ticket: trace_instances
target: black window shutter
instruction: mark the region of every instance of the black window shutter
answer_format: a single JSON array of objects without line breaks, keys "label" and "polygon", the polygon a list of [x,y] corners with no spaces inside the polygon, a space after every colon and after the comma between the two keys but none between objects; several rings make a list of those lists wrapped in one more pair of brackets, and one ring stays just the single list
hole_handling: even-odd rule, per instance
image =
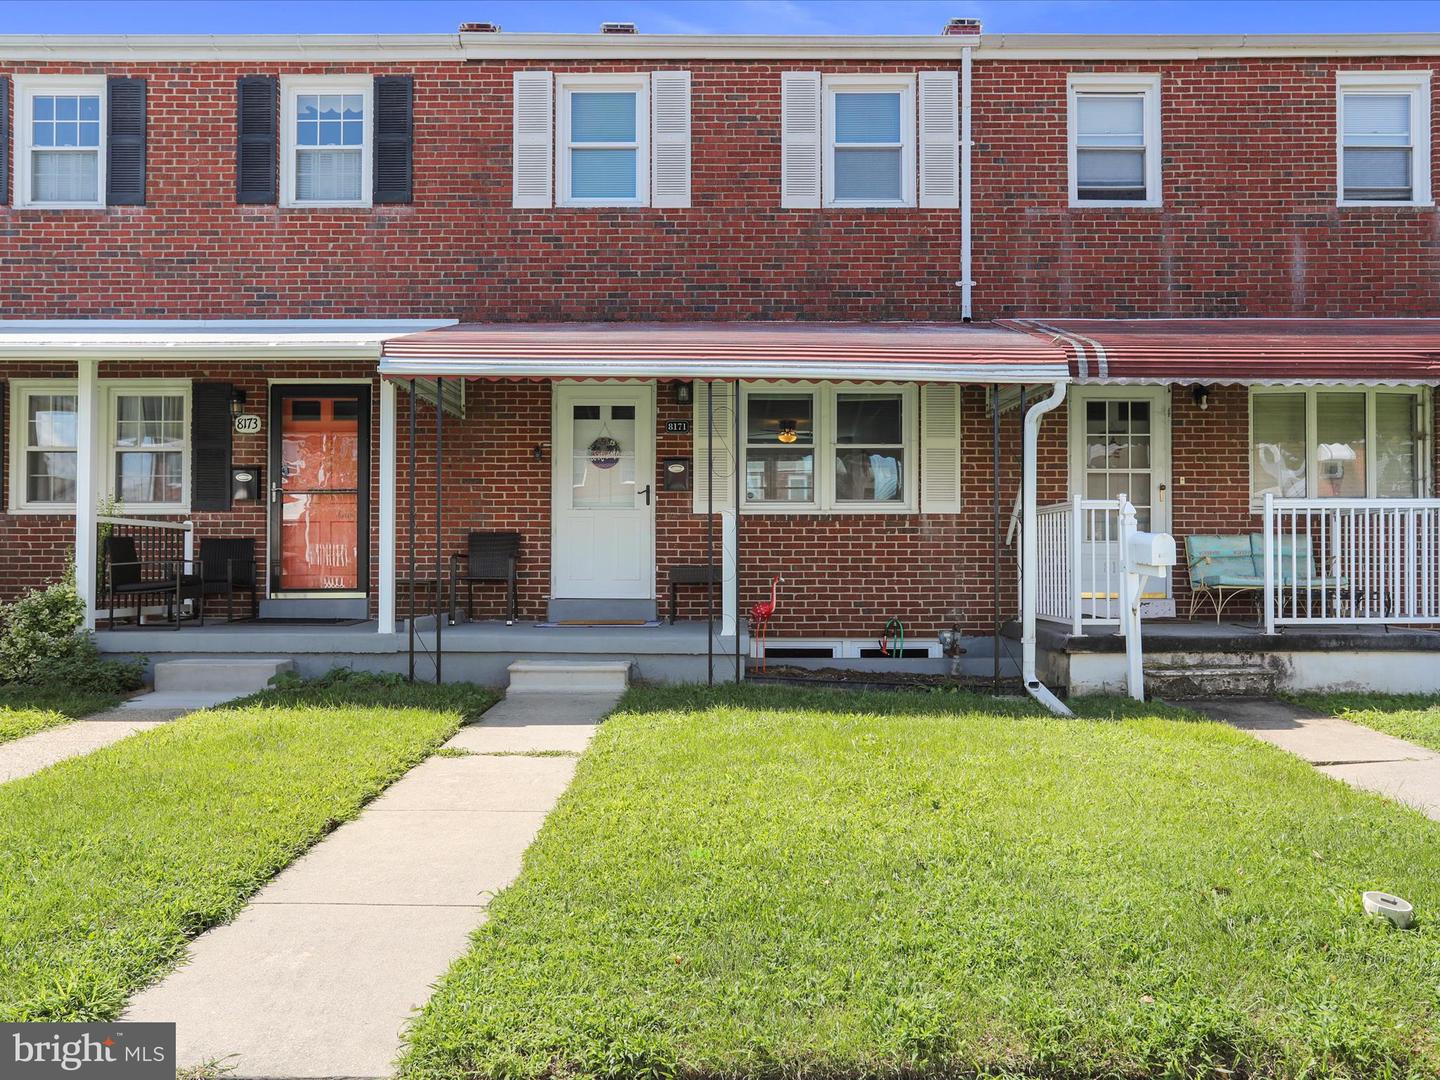
[{"label": "black window shutter", "polygon": [[9,180],[10,112],[10,81],[8,77],[0,76],[0,206],[9,203]]},{"label": "black window shutter", "polygon": [[232,384],[216,382],[195,382],[192,389],[191,446],[191,506],[193,510],[231,510],[232,422],[230,414]]},{"label": "black window shutter", "polygon": [[107,80],[108,119],[106,180],[108,205],[145,205],[146,153],[146,112],[147,92],[145,79],[113,77]]},{"label": "black window shutter", "polygon": [[374,82],[374,143],[373,200],[376,204],[407,204],[413,201],[413,76],[376,76]]},{"label": "black window shutter", "polygon": [[244,204],[274,204],[277,200],[278,80],[273,76],[245,76],[238,79],[237,94],[237,202]]}]

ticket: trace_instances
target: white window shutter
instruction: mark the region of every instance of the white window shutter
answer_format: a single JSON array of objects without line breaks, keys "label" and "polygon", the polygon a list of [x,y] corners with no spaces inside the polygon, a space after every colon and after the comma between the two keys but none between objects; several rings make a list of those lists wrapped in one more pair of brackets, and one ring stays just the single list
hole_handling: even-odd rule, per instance
[{"label": "white window shutter", "polygon": [[786,208],[819,208],[821,204],[822,142],[822,92],[821,75],[817,72],[784,72],[781,76],[781,129],[781,207]]},{"label": "white window shutter", "polygon": [[708,400],[709,390],[713,387],[714,444],[713,504],[716,511],[733,508],[734,504],[734,491],[736,479],[734,447],[734,384],[722,382],[709,383],[697,380],[693,384],[693,409],[692,430],[693,452],[693,509],[695,513],[705,514],[710,504],[709,478],[710,438]]},{"label": "white window shutter", "polygon": [[961,507],[961,386],[953,384],[925,384],[921,390],[921,513],[958,513]]},{"label": "white window shutter", "polygon": [[553,77],[549,71],[516,71],[513,78],[513,169],[512,206],[525,208],[551,207],[553,202]]},{"label": "white window shutter", "polygon": [[651,204],[656,207],[683,208],[691,206],[691,77],[688,71],[658,71],[652,73],[651,113],[652,123],[651,155],[652,160]]},{"label": "white window shutter", "polygon": [[960,127],[957,72],[952,71],[928,71],[919,73],[919,207],[958,208],[960,199],[959,152]]}]

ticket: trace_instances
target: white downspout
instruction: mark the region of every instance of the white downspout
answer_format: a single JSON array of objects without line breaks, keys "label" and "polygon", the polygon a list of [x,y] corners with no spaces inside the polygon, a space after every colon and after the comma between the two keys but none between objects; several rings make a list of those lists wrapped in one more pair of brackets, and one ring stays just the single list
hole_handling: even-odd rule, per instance
[{"label": "white downspout", "polygon": [[972,255],[971,172],[972,146],[971,98],[972,94],[972,57],[974,41],[962,44],[961,87],[961,135],[960,150],[961,172],[960,183],[961,219],[961,320],[967,323],[972,321],[972,298],[973,290]]},{"label": "white downspout", "polygon": [[1023,427],[1022,528],[1022,678],[1027,692],[1040,703],[1058,715],[1069,717],[1074,715],[1038,678],[1036,672],[1036,614],[1038,594],[1038,499],[1037,494],[1039,429],[1042,417],[1065,401],[1067,384],[1058,382],[1053,385],[1050,396],[1031,407],[1024,416]]}]

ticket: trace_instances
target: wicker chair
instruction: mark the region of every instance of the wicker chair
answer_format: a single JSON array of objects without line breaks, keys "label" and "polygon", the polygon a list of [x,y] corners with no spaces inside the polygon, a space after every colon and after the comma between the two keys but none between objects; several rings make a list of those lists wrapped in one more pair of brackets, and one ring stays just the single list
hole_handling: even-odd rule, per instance
[{"label": "wicker chair", "polygon": [[110,629],[115,629],[117,600],[134,602],[136,611],[135,622],[139,627],[142,601],[145,597],[165,597],[167,620],[173,620],[173,627],[178,630],[181,624],[181,605],[185,599],[195,600],[198,622],[203,626],[203,586],[199,575],[184,573],[184,560],[141,560],[138,555],[135,537],[112,535],[104,539],[105,590],[108,600]]},{"label": "wicker chair", "polygon": [[254,538],[207,537],[200,540],[199,551],[200,576],[202,583],[202,609],[205,598],[223,595],[226,599],[226,621],[232,621],[235,593],[248,593],[250,598],[250,619],[258,617],[258,582]]},{"label": "wicker chair", "polygon": [[467,591],[466,618],[473,618],[473,603],[474,585],[484,583],[505,583],[507,587],[507,625],[514,625],[517,613],[518,562],[522,535],[516,532],[471,532],[468,536],[468,552],[451,556],[451,601],[453,622],[458,584],[465,584]]}]

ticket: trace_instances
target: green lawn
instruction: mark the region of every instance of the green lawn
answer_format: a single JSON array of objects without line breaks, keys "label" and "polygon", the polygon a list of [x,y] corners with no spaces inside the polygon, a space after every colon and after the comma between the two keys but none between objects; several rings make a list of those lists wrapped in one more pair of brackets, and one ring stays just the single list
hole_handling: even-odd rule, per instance
[{"label": "green lawn", "polygon": [[[1440,827],[1388,801],[1353,791],[1246,734],[1172,710],[1081,702],[1085,718],[1069,722],[967,696],[844,695],[734,689],[632,691],[581,760],[576,780],[528,853],[521,878],[493,902],[488,920],[413,1026],[401,1073],[412,1080],[488,1077],[922,1077],[990,1075],[1065,1077],[1433,1077],[1440,1068],[1440,922],[1423,916],[1440,908]],[[1362,915],[1360,891],[1382,886],[1412,899],[1423,918],[1407,933]]]},{"label": "green lawn", "polygon": [[85,715],[115,706],[122,698],[117,694],[71,691],[60,688],[37,688],[18,686],[0,687],[0,744],[62,724]]},{"label": "green lawn", "polygon": [[366,679],[336,686],[268,691],[229,708],[203,711],[0,787],[0,1021],[91,1020],[117,1016],[129,995],[169,967],[196,933],[232,917],[266,880],[438,746],[464,719],[487,708],[494,696],[476,687],[392,687]]},{"label": "green lawn", "polygon": [[1440,695],[1357,693],[1295,694],[1293,700],[1306,707],[1376,729],[1440,752]]}]

